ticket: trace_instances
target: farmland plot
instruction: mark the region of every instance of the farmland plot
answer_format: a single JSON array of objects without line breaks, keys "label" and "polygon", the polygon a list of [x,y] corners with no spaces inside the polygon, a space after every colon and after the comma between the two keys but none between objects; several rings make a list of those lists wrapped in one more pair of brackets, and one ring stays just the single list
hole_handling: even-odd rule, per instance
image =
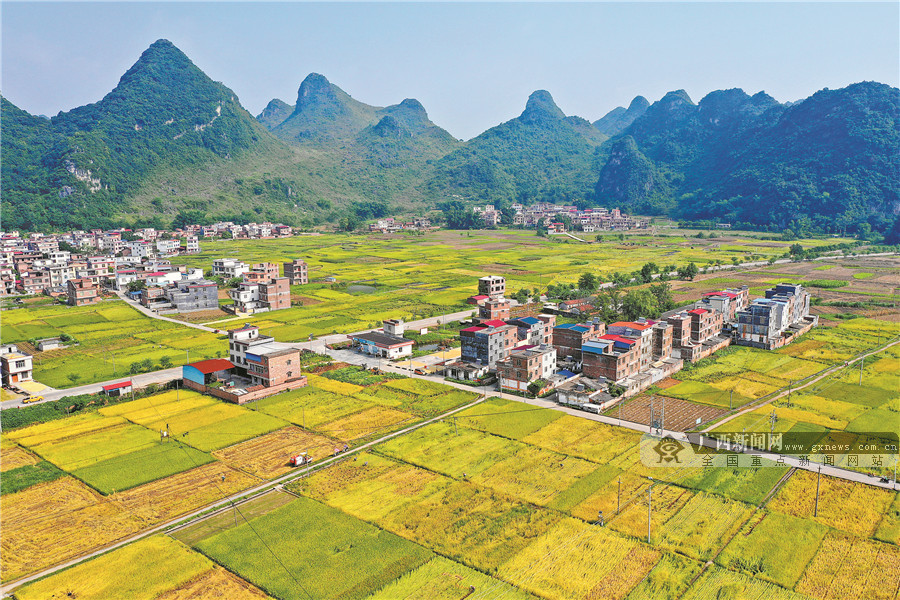
[{"label": "farmland plot", "polygon": [[[674,515],[682,510],[694,497],[693,492],[679,487],[667,485],[653,485],[651,512],[651,539],[657,544],[662,533],[668,532],[668,528],[662,530],[661,526]],[[622,509],[610,522],[611,529],[636,537],[646,536],[647,530],[648,508],[648,494],[640,494],[632,497],[630,504]]]},{"label": "farmland plot", "polygon": [[623,599],[647,575],[659,559],[660,553],[653,549],[615,534],[604,528],[595,527],[570,518],[565,518],[502,565],[497,572],[501,577],[525,589],[551,599],[566,600],[574,598]]},{"label": "farmland plot", "polygon": [[[361,599],[395,579],[419,567],[433,557],[431,552],[310,499],[300,498],[282,507],[252,520],[252,529],[245,523],[199,542],[198,549],[271,594],[287,600],[309,598]],[[300,557],[286,562],[284,567],[274,561],[260,538],[278,555]]]},{"label": "farmland plot", "polygon": [[685,600],[720,600],[726,598],[733,598],[737,600],[807,600],[806,596],[793,592],[773,584],[758,580],[742,574],[715,567],[711,567],[697,580],[684,597]]},{"label": "farmland plot", "polygon": [[512,456],[495,464],[473,477],[472,481],[536,504],[545,505],[578,480],[595,470],[596,465],[580,459],[559,454],[531,446],[523,446]]},{"label": "farmland plot", "polygon": [[717,559],[718,564],[735,570],[747,572],[758,578],[770,581],[789,588],[793,588],[816,552],[828,530],[821,525],[805,520],[780,514],[776,512],[758,511],[742,528]]},{"label": "farmland plot", "polygon": [[436,557],[414,571],[406,574],[370,596],[365,600],[460,600],[474,591],[474,598],[502,597],[506,600],[527,600],[534,597],[506,583],[442,557]]},{"label": "farmland plot", "polygon": [[320,426],[316,429],[321,433],[344,442],[352,442],[377,435],[382,435],[416,419],[413,415],[394,409],[378,406],[372,407]]},{"label": "farmland plot", "polygon": [[684,593],[693,579],[701,571],[701,564],[675,554],[666,554],[649,573],[628,596],[626,600],[678,600],[683,597]]},{"label": "farmland plot", "polygon": [[254,402],[250,408],[272,416],[278,417],[307,429],[315,429],[320,425],[363,410],[370,407],[370,403],[355,398],[321,390],[311,386],[276,395]]},{"label": "farmland plot", "polygon": [[540,429],[564,415],[560,411],[532,409],[520,402],[498,398],[492,398],[486,401],[459,413],[459,423],[471,428],[481,430],[492,434],[519,440]]},{"label": "farmland plot", "polygon": [[[25,586],[15,592],[18,600],[44,600],[50,598],[77,598],[81,600],[104,600],[112,598],[127,598],[131,600],[173,600],[184,598],[212,599],[225,597],[237,600],[265,599],[266,595],[178,542],[166,536],[154,536],[123,547],[112,552]],[[214,594],[209,585],[213,581],[218,588]],[[183,594],[186,589],[195,592],[188,596]]]},{"label": "farmland plot", "polygon": [[797,591],[821,600],[893,600],[900,597],[900,550],[897,546],[864,539],[833,531],[824,539],[818,552],[796,587]]},{"label": "farmland plot", "polygon": [[897,545],[900,545],[900,493],[894,493],[894,498],[890,508],[883,516],[874,536],[877,539]]},{"label": "farmland plot", "polygon": [[64,561],[127,536],[141,529],[142,525],[138,519],[76,480],[65,477],[53,481],[32,486],[23,491],[3,496],[0,501],[5,525],[0,533],[0,567],[5,582]]},{"label": "farmland plot", "polygon": [[751,515],[751,509],[748,505],[700,492],[691,498],[685,506],[670,518],[660,532],[660,546],[702,560],[710,559],[712,555],[743,523]]},{"label": "farmland plot", "polygon": [[213,456],[232,467],[263,479],[271,479],[285,474],[293,469],[288,463],[289,457],[301,452],[308,452],[313,459],[320,459],[330,455],[335,442],[327,437],[314,434],[293,426],[289,426],[268,434],[213,452]]},{"label": "farmland plot", "polygon": [[38,463],[40,459],[11,441],[4,439],[0,443],[0,472],[4,472],[21,467]]},{"label": "farmland plot", "polygon": [[291,489],[337,508],[353,516],[369,521],[379,522],[389,513],[445,489],[453,481],[435,473],[373,454],[364,453],[351,460],[343,461],[291,485]]},{"label": "farmland plot", "polygon": [[840,530],[865,537],[871,536],[875,531],[883,515],[887,513],[895,497],[894,492],[863,484],[825,476],[821,476],[818,512],[818,516],[813,518],[816,490],[817,474],[799,469],[787,482],[769,504],[767,508],[786,514],[809,519]]},{"label": "farmland plot", "polygon": [[490,572],[509,559],[559,520],[558,513],[542,510],[489,489],[485,489],[467,482],[454,482],[448,486],[393,511],[378,521],[378,525],[405,538],[419,543],[453,559],[481,570]]},{"label": "farmland plot", "polygon": [[145,526],[150,526],[196,509],[250,487],[262,481],[217,462],[213,462],[193,469],[117,493],[109,498],[117,505],[121,506],[124,510],[142,520]]},{"label": "farmland plot", "polygon": [[150,446],[137,451],[113,457],[82,468],[72,470],[72,474],[106,495],[169,476],[214,461],[213,456],[184,445],[177,441],[171,441]]},{"label": "farmland plot", "polygon": [[522,438],[523,442],[557,452],[570,455],[600,464],[606,464],[624,451],[637,445],[641,436],[634,432],[581,418],[567,415],[553,420],[533,433]]}]

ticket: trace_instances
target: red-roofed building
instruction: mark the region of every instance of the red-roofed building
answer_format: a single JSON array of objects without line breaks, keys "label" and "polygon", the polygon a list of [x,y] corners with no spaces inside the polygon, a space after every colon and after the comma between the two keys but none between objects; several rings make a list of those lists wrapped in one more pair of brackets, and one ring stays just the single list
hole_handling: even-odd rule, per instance
[{"label": "red-roofed building", "polygon": [[467,299],[467,303],[481,307],[490,297],[486,295],[475,295],[471,296]]},{"label": "red-roofed building", "polygon": [[102,386],[104,393],[108,396],[120,396],[133,392],[132,381],[119,382],[119,383]]},{"label": "red-roofed building", "polygon": [[505,321],[498,319],[493,319],[491,320],[484,321],[480,324],[484,326],[495,327],[501,327],[507,325]]}]

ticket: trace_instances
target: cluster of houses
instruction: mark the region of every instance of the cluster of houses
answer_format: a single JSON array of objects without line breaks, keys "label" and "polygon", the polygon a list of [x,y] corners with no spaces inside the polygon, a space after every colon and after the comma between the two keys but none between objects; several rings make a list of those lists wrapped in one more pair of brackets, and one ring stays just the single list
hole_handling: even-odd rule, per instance
[{"label": "cluster of houses", "polygon": [[[138,264],[165,264],[166,260],[180,255],[200,253],[200,238],[231,237],[237,239],[267,239],[293,236],[293,229],[287,225],[267,223],[240,225],[229,222],[221,222],[210,226],[190,225],[171,231],[163,231],[152,228],[76,231],[57,234],[33,233],[23,236],[17,231],[0,232],[0,296],[20,294],[26,295],[50,292],[54,295],[66,295],[68,280],[88,279],[95,285],[100,284],[122,267]],[[77,254],[60,249],[60,244],[78,249]],[[83,287],[91,285],[85,282],[77,285]]]},{"label": "cluster of houses", "polygon": [[426,231],[436,229],[428,218],[420,217],[416,217],[411,221],[402,221],[389,216],[388,218],[379,219],[369,225],[369,232],[392,233],[406,230],[409,231]]},{"label": "cluster of houses", "polygon": [[[765,292],[765,298],[750,300],[748,286],[708,293],[695,303],[663,314],[659,319],[642,318],[605,324],[597,318],[580,323],[556,324],[556,314],[535,314],[532,304],[515,306],[505,297],[505,279],[498,275],[479,279],[479,294],[469,299],[480,307],[477,323],[460,331],[461,358],[444,366],[447,377],[465,380],[480,380],[493,371],[503,391],[540,393],[555,388],[561,402],[586,406],[599,410],[623,397],[634,395],[680,370],[685,362],[696,362],[731,344],[773,349],[788,343],[817,324],[817,317],[809,314],[810,294],[799,284],[780,284]],[[532,314],[510,314],[518,308]]]},{"label": "cluster of houses", "polygon": [[[538,203],[527,206],[518,203],[510,205],[514,212],[513,225],[528,227],[545,226],[550,233],[565,233],[565,225],[559,218],[565,215],[576,229],[588,233],[599,231],[624,230],[644,228],[650,225],[648,221],[627,216],[618,209],[594,208],[579,209],[575,206]],[[501,212],[494,205],[474,206],[473,210],[487,226],[497,226],[501,221]]]}]

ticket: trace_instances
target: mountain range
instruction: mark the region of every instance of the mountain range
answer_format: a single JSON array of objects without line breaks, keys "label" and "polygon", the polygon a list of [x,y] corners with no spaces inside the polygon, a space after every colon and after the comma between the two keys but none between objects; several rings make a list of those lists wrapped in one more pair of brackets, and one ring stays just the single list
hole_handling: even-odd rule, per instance
[{"label": "mountain range", "polygon": [[883,84],[866,81],[837,90],[824,89],[797,103],[781,103],[761,92],[751,96],[738,89],[714,91],[696,103],[681,89],[651,103],[641,96],[592,122],[562,113],[547,90],[533,92],[520,115],[463,142],[432,122],[421,102],[409,98],[385,108],[364,104],[319,74],[310,74],[299,86],[295,105],[275,98],[254,118],[229,88],[210,79],[170,42],[161,39],[150,46],[102,100],[47,118],[30,115],[2,97],[2,202],[4,229],[88,228],[122,224],[167,226],[173,222],[278,220],[302,226],[338,221],[350,211],[365,217],[388,213],[423,213],[445,200],[502,205],[543,201],[614,207],[642,214],[663,214],[689,220],[717,220],[779,230],[790,226],[825,231],[886,231],[896,222],[900,204],[900,90]]}]

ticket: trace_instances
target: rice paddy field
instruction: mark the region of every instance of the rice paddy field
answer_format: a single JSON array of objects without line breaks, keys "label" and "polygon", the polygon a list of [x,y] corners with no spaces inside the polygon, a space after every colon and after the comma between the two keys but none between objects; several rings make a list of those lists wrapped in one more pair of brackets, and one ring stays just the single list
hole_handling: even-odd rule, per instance
[{"label": "rice paddy field", "polygon": [[[108,380],[128,374],[130,364],[149,359],[156,365],[163,356],[168,356],[175,366],[188,363],[188,350],[192,361],[214,358],[227,351],[225,337],[185,327],[181,325],[148,317],[119,300],[107,300],[91,306],[73,307],[57,304],[2,311],[3,326],[0,335],[3,343],[16,343],[34,355],[34,379],[51,387],[62,388]],[[38,352],[27,344],[28,340],[60,336],[63,332],[77,340],[77,345],[45,352]],[[75,381],[69,379],[70,375],[77,377]]]},{"label": "rice paddy field", "polygon": [[[99,598],[110,589],[86,576],[98,568],[135,578],[123,562],[155,564],[168,578],[153,578],[134,597],[163,598],[212,597],[218,587],[237,598],[432,599],[505,598],[661,600],[679,598],[832,599],[830,598],[898,598],[900,499],[898,493],[824,477],[817,517],[809,503],[816,475],[769,466],[752,469],[657,468],[640,462],[639,433],[506,400],[490,400],[468,409],[456,419],[446,418],[352,456],[287,485],[292,495],[273,493],[216,517],[169,537],[151,537],[16,591],[20,600],[73,591],[80,597]],[[40,505],[45,530],[71,512],[104,506],[120,523],[109,535],[159,522],[215,499],[225,481],[239,489],[283,472],[278,458],[301,445],[315,446],[319,433],[291,425],[212,453],[216,461],[105,498],[69,476],[2,497],[4,514],[24,517],[27,532]],[[146,399],[72,423],[79,431],[96,432],[104,419],[139,417],[149,404]],[[3,534],[4,571],[28,568],[15,562],[35,549]],[[5,442],[7,452],[20,442],[51,439],[56,428],[45,426]],[[197,397],[176,399],[196,409]],[[272,456],[273,467],[255,455]],[[427,388],[432,397],[444,392]]]}]

